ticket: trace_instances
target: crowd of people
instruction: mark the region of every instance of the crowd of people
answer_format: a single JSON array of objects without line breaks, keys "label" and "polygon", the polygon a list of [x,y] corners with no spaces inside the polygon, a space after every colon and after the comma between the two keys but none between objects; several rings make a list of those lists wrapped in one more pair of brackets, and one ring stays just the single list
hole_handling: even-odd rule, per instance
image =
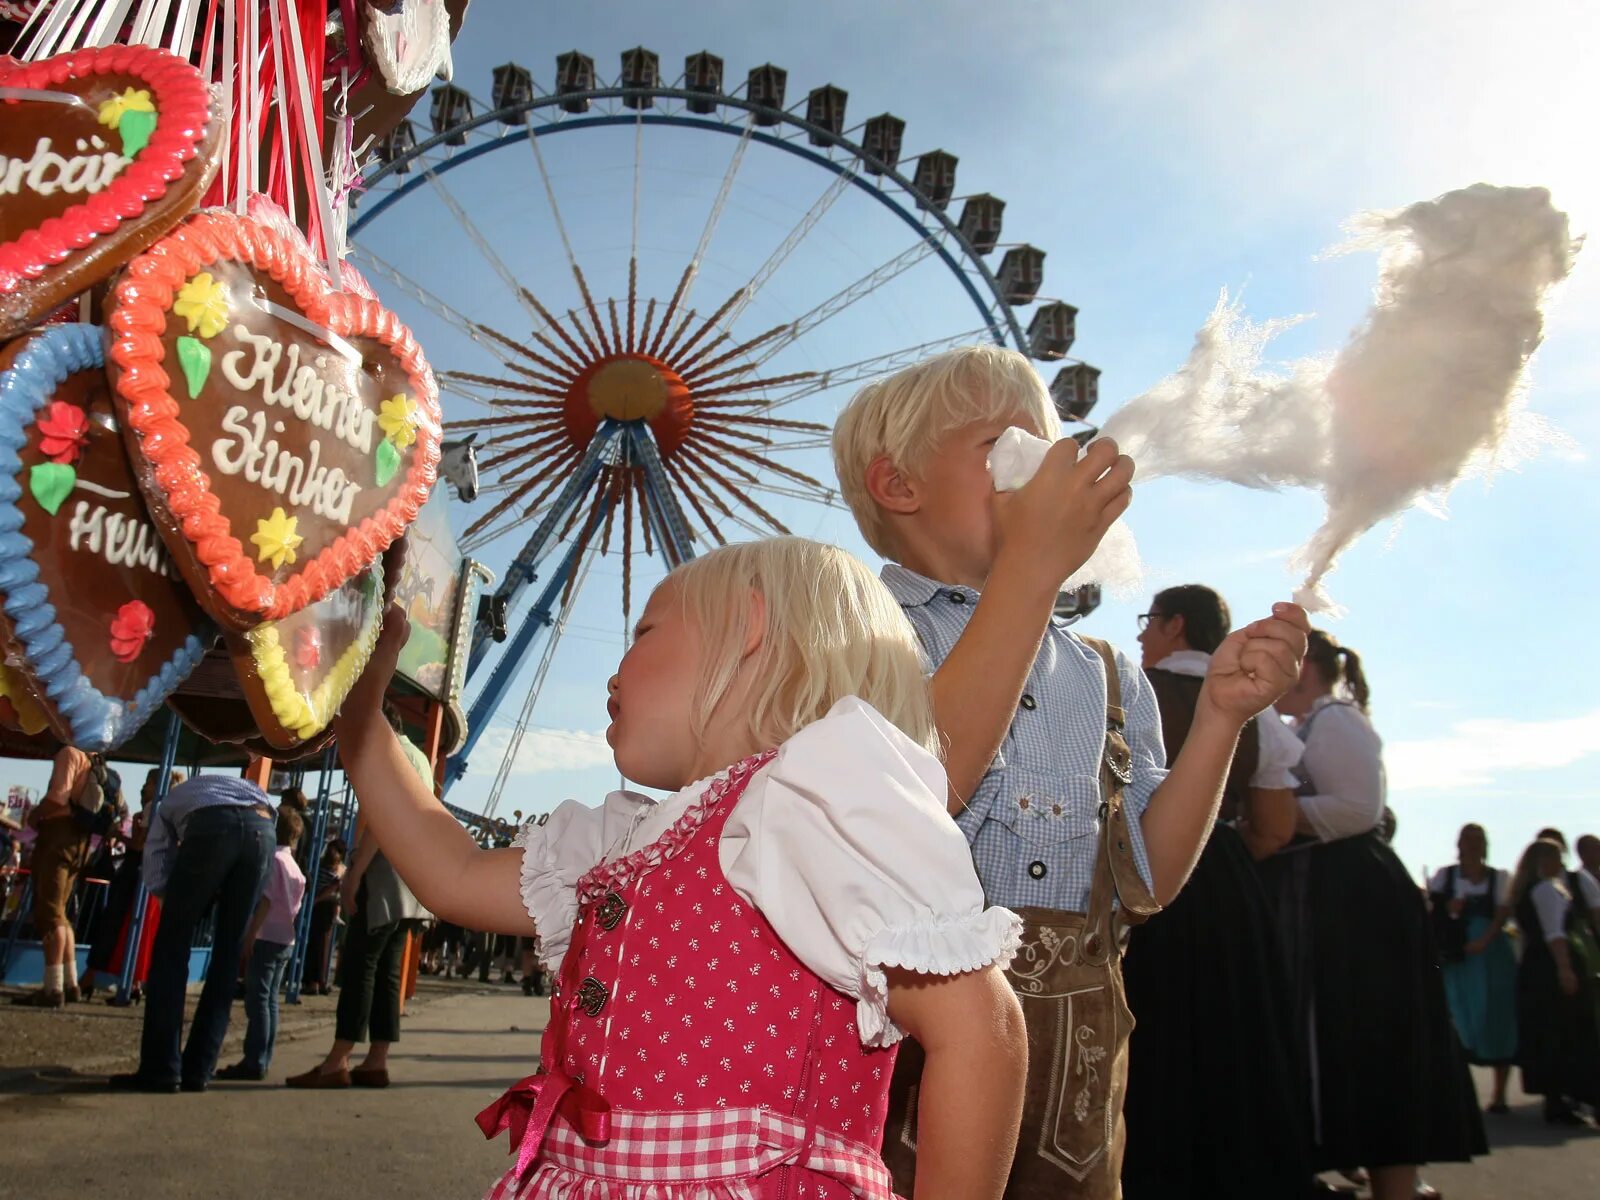
[{"label": "crowd of people", "polygon": [[[144,846],[146,880],[166,901],[151,960],[142,1065],[112,1085],[154,1091],[206,1086],[247,942],[251,1033],[237,1079],[266,1072],[285,918],[308,890],[324,932],[348,911],[337,1029],[324,1060],[287,1081],[296,1088],[383,1086],[398,1025],[399,939],[428,910],[439,918],[423,956],[434,971],[510,971],[531,955],[556,984],[539,1067],[478,1118],[486,1134],[509,1129],[518,1157],[494,1196],[609,1195],[645,1181],[771,1180],[820,1197],[913,1195],[935,1179],[945,1194],[1005,1198],[1225,1196],[1279,1200],[1343,1187],[1322,1180],[1340,1171],[1384,1200],[1434,1196],[1419,1168],[1487,1152],[1471,1061],[1500,1068],[1491,1112],[1501,1111],[1511,1063],[1552,1121],[1573,1122],[1600,1100],[1592,837],[1578,845],[1589,875],[1567,873],[1564,842],[1546,830],[1509,879],[1489,870],[1482,829],[1463,830],[1460,862],[1419,888],[1396,857],[1366,663],[1288,603],[1239,628],[1218,591],[1198,584],[1161,590],[1138,620],[1139,663],[1053,614],[1057,593],[1131,501],[1132,463],[1110,443],[1056,442],[1031,481],[1009,496],[993,492],[987,454],[1008,426],[1055,442],[1060,426],[1040,379],[1024,356],[986,346],[940,355],[865,388],[838,418],[832,443],[841,489],[867,542],[888,561],[880,579],[840,549],[790,537],[724,547],[676,568],[652,595],[608,689],[609,741],[620,773],[668,799],[616,790],[595,806],[569,801],[509,839],[467,831],[435,798],[432,773],[383,700],[407,627],[398,609],[336,720],[342,762],[367,819],[355,847],[324,850],[310,887],[290,854],[296,820],[245,782],[210,774],[173,789]],[[184,1049],[176,955],[206,903],[217,908],[212,963]]]},{"label": "crowd of people", "polygon": [[1507,1091],[1512,1065],[1520,1065],[1522,1092],[1543,1098],[1544,1119],[1556,1124],[1582,1125],[1584,1109],[1600,1117],[1600,850],[1600,837],[1584,833],[1576,842],[1578,866],[1568,869],[1568,841],[1559,829],[1545,828],[1523,851],[1514,871],[1490,867],[1487,832],[1474,822],[1459,831],[1457,864],[1438,870],[1428,882],[1428,899],[1452,1017],[1470,1061],[1493,1069],[1494,1089],[1488,1112],[1508,1112]]},{"label": "crowd of people", "polygon": [[[337,957],[340,980],[336,1040],[325,1063],[288,1081],[295,1087],[387,1086],[387,1054],[399,1034],[402,951],[410,933],[429,946],[438,923],[420,907],[369,836],[358,841],[352,857],[340,837],[326,838],[319,856],[310,842],[309,800],[298,786],[284,790],[276,803],[257,784],[227,773],[170,776],[168,793],[150,819],[161,772],[149,770],[134,814],[122,799],[119,776],[98,758],[67,747],[58,754],[45,798],[28,817],[35,836],[15,839],[17,875],[32,878],[30,919],[42,942],[46,973],[41,987],[12,999],[15,1004],[52,1009],[92,1000],[98,988],[112,1004],[145,1003],[138,1070],[111,1078],[118,1090],[203,1091],[210,1079],[262,1081],[272,1061],[280,1010],[304,904],[312,905],[300,984],[305,993],[330,995],[330,968]],[[146,892],[144,922],[129,995],[117,994],[141,880]],[[210,943],[208,970],[184,1040],[184,1003],[193,946]],[[217,1061],[237,998],[243,998],[246,1024],[242,1059],[219,1069]],[[504,937],[472,933],[465,938],[486,970]],[[103,790],[103,801],[92,815],[77,801],[91,776]],[[519,956],[526,992],[543,992],[542,973]],[[76,945],[79,930],[88,936],[87,974],[78,978]],[[510,843],[512,830],[485,824],[482,836]],[[350,1069],[349,1053],[371,1038],[366,1059]],[[407,741],[423,779],[433,777],[425,758]],[[464,977],[475,962],[470,954],[458,971]],[[90,883],[105,890],[86,903]]]}]

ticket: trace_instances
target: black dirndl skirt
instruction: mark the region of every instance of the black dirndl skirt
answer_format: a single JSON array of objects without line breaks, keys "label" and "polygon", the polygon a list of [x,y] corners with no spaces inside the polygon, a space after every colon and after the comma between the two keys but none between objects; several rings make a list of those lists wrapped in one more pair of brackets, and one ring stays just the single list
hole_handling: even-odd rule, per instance
[{"label": "black dirndl skirt", "polygon": [[1288,850],[1261,864],[1276,906],[1289,971],[1300,1055],[1312,1100],[1312,1159],[1315,1170],[1468,1160],[1487,1151],[1480,1109],[1466,1059],[1450,1017],[1439,962],[1420,890],[1387,843],[1375,833]]},{"label": "black dirndl skirt", "polygon": [[1287,980],[1267,895],[1248,850],[1232,827],[1218,825],[1181,893],[1166,909],[1133,931],[1124,966],[1128,1002],[1134,1016],[1125,1111],[1127,1138],[1122,1177],[1126,1200],[1211,1196],[1280,1200],[1302,1194],[1312,1176],[1306,1137],[1310,1116],[1305,1090],[1296,1077]]}]

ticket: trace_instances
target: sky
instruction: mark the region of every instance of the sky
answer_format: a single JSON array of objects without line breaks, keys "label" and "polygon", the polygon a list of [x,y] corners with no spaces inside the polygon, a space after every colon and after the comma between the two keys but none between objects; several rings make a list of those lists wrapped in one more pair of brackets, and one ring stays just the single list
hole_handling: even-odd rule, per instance
[{"label": "sky", "polygon": [[[1336,352],[1372,301],[1373,256],[1322,257],[1352,213],[1398,207],[1476,182],[1548,186],[1580,234],[1600,215],[1600,162],[1591,151],[1600,83],[1584,57],[1600,23],[1592,5],[1556,0],[1506,4],[1187,0],[1138,4],[812,2],[807,4],[473,1],[455,54],[457,82],[486,101],[493,66],[513,59],[551,87],[556,53],[581,48],[612,79],[622,50],[641,44],[659,52],[670,79],[688,54],[706,48],[726,59],[729,85],[768,60],[788,69],[790,102],[828,81],[849,91],[848,127],[887,109],[907,120],[906,156],[941,147],[960,157],[956,195],[990,191],[1007,201],[1004,238],[1047,250],[1043,294],[1079,307],[1077,355],[1102,369],[1099,419],[1179,366],[1222,287],[1241,292],[1252,320],[1305,315],[1269,352],[1282,361]],[[1488,827],[1495,864],[1509,866],[1538,827],[1599,831],[1600,697],[1592,613],[1597,487],[1600,275],[1590,251],[1552,302],[1527,401],[1567,439],[1515,471],[1459,485],[1444,520],[1416,511],[1363,537],[1327,583],[1347,613],[1326,627],[1362,655],[1373,687],[1372,717],[1384,740],[1399,854],[1414,871],[1452,861],[1457,827],[1469,819]],[[1191,580],[1217,587],[1242,623],[1295,586],[1285,562],[1322,519],[1319,497],[1161,479],[1139,487],[1128,518],[1148,568],[1148,590]],[[591,567],[498,803],[497,815],[544,812],[569,796],[595,804],[618,781],[604,742],[604,682],[624,646],[616,553]],[[596,296],[624,296],[632,232],[635,132],[630,126],[538,138],[569,240]],[[737,139],[693,130],[646,129],[640,141],[638,248],[642,294],[666,297],[698,241]],[[554,308],[576,300],[533,156],[524,139],[439,177],[510,272]],[[529,321],[436,191],[423,186],[366,227],[356,240],[457,309],[524,339]],[[769,147],[749,148],[697,280],[694,305],[705,313],[747,279],[829,186],[831,174]],[[773,368],[818,370],[975,328],[978,316],[950,270],[927,260],[772,361]],[[832,206],[735,324],[746,335],[790,319],[912,244],[904,225],[853,190]],[[495,360],[376,273],[378,290],[415,330],[436,368],[500,373]],[[450,798],[472,809],[487,803],[540,654],[535,650]],[[762,497],[796,532],[837,542],[876,564],[842,508]],[[1108,601],[1080,627],[1131,649],[1148,594]],[[850,395],[840,387],[793,406],[785,415],[828,422]],[[826,454],[807,450],[781,460],[832,483]],[[498,572],[519,543],[514,532],[478,554]],[[636,565],[634,615],[661,568]],[[483,413],[447,396],[447,418]],[[455,513],[459,530],[483,502]]]}]

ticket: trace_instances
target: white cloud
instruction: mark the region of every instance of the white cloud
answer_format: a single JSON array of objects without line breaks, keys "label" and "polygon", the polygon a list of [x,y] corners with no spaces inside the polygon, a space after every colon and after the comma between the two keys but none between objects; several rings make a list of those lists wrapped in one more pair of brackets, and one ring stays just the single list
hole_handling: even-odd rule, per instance
[{"label": "white cloud", "polygon": [[1386,743],[1384,754],[1390,786],[1395,792],[1471,788],[1492,784],[1499,775],[1563,768],[1600,752],[1600,709],[1577,716],[1563,719],[1532,721],[1492,718],[1455,722],[1450,733],[1440,737]]},{"label": "white cloud", "polygon": [[1396,6],[1386,0],[1350,0],[1336,5],[1262,4],[1257,0],[1200,0],[1117,22],[1084,73],[1087,89],[1133,137],[1156,123],[1171,139],[1169,165],[1193,179],[1228,179],[1247,220],[1285,206],[1294,212],[1338,187],[1376,207],[1403,203],[1475,181],[1550,185],[1562,207],[1592,215],[1600,203],[1600,179],[1591,157],[1574,153],[1597,90],[1579,31],[1592,25],[1590,0],[1533,0],[1517,6],[1474,0]]},{"label": "white cloud", "polygon": [[[525,731],[512,766],[512,775],[530,775],[548,771],[569,771],[611,766],[612,752],[602,732],[557,729],[531,726]],[[512,739],[513,729],[509,724],[493,723],[486,730],[473,751],[468,775],[493,778],[499,771]]]}]

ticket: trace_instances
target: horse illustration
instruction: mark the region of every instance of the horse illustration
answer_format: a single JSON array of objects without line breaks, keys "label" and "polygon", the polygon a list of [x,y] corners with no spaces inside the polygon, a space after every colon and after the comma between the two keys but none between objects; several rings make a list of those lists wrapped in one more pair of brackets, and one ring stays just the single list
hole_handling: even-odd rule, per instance
[{"label": "horse illustration", "polygon": [[478,465],[474,442],[477,434],[473,433],[460,440],[442,442],[439,470],[441,476],[453,486],[459,499],[469,503],[475,500],[479,489]]}]

